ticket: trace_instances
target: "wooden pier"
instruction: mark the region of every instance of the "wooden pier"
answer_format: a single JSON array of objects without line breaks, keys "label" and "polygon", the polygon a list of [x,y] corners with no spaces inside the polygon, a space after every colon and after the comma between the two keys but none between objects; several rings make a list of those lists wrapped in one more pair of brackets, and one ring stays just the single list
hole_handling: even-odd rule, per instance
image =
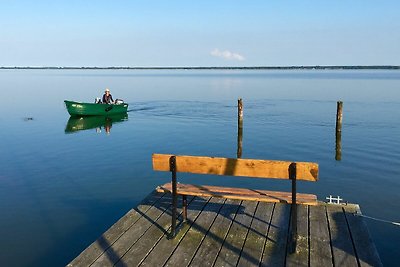
[{"label": "wooden pier", "polygon": [[317,206],[298,205],[297,245],[295,254],[288,251],[288,235],[290,228],[290,218],[291,206],[287,204],[237,200],[220,198],[188,197],[188,208],[187,221],[182,223],[181,206],[178,207],[178,235],[172,239],[168,238],[171,225],[171,194],[158,193],[154,191],[137,207],[131,210],[72,261],[68,266],[239,266],[382,266],[375,247],[362,217],[353,215],[359,209],[358,205],[333,205],[321,203]]}]

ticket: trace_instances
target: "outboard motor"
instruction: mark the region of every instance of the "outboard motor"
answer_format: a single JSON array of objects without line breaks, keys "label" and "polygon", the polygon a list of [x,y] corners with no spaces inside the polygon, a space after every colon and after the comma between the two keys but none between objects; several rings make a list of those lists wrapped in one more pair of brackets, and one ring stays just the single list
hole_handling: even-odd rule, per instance
[{"label": "outboard motor", "polygon": [[97,104],[101,104],[101,100],[98,96],[95,100],[96,105]]},{"label": "outboard motor", "polygon": [[124,102],[124,100],[120,99],[116,99],[115,102],[115,104],[123,104]]}]

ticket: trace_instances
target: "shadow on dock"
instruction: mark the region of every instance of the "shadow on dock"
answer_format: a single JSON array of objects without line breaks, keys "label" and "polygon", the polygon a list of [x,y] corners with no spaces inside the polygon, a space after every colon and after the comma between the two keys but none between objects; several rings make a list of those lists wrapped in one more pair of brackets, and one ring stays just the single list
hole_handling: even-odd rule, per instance
[{"label": "shadow on dock", "polygon": [[67,266],[107,265],[128,266],[234,266],[381,266],[378,254],[361,217],[352,215],[358,207],[357,205],[337,206],[323,204],[316,206],[298,205],[298,245],[295,253],[288,253],[291,207],[287,204],[212,198],[192,197],[188,198],[188,219],[184,223],[182,217],[182,204],[178,205],[178,235],[173,239],[168,238],[171,225],[171,195],[153,192],[137,207],[131,210]]}]

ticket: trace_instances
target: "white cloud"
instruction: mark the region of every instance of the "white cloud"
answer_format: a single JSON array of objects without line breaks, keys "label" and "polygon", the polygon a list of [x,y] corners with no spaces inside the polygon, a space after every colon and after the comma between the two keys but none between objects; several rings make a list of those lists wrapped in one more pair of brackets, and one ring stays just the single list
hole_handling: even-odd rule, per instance
[{"label": "white cloud", "polygon": [[209,53],[213,56],[218,57],[229,60],[233,60],[244,61],[245,59],[245,57],[240,54],[233,52],[232,52],[228,50],[221,51],[217,48],[213,50]]}]

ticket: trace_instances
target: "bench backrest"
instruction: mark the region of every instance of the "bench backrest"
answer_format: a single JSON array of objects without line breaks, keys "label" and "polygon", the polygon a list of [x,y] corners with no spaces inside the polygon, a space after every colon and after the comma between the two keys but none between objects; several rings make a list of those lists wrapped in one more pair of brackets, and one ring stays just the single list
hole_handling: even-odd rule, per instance
[{"label": "bench backrest", "polygon": [[171,171],[170,162],[171,157],[175,155],[176,163],[176,172],[182,172],[200,174],[227,175],[232,176],[239,176],[263,178],[290,179],[313,181],[318,181],[318,164],[310,162],[297,162],[283,161],[267,160],[251,159],[229,158],[214,157],[194,156],[190,156],[163,154],[153,154],[152,158],[153,164],[153,169],[157,171]]}]

